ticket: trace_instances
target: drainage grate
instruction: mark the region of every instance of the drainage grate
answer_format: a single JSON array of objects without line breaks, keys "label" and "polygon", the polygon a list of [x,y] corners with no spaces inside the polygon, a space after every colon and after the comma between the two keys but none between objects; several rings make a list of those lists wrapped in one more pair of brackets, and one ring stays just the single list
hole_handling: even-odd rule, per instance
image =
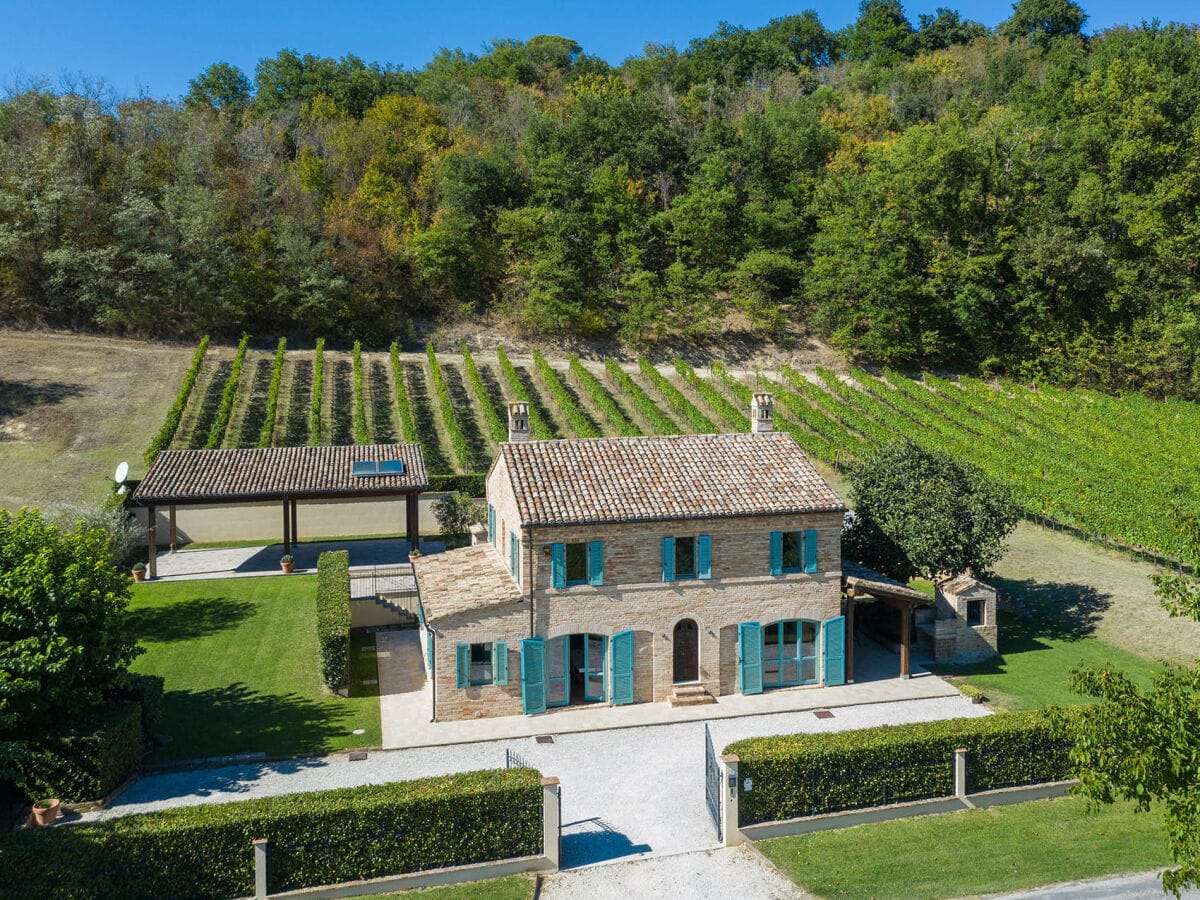
[{"label": "drainage grate", "polygon": [[536,743],[541,744],[553,744],[554,740],[553,736],[549,735],[541,735],[536,737]]},{"label": "drainage grate", "polygon": [[833,712],[829,710],[814,710],[814,716],[819,719],[830,719],[834,718]]},{"label": "drainage grate", "polygon": [[367,759],[367,752],[359,751],[348,753],[348,760],[352,762],[357,761],[362,761]]}]

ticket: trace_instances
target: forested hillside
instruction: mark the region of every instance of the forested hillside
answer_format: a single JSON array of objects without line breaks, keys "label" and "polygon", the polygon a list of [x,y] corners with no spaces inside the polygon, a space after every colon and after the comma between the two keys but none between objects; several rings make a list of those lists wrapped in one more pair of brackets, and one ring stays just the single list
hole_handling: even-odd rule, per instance
[{"label": "forested hillside", "polygon": [[561,36],[497,42],[481,55],[445,50],[419,70],[284,52],[260,62],[252,77],[222,62],[198,74],[184,99],[120,101],[37,86],[0,102],[0,317],[3,321],[166,337],[249,332],[352,339],[383,347],[415,317],[437,322],[489,312],[527,333],[617,338],[632,349],[721,329],[733,314],[767,338],[809,331],[865,363],[1040,375],[1111,389],[1200,397],[1200,45],[1196,29],[1154,24],[1082,37],[1083,11],[1066,0],[1023,0],[995,32],[945,9],[911,23],[896,0],[867,0],[855,25],[832,33],[809,11],[754,30],[726,26],[682,49],[654,45],[615,68]]}]

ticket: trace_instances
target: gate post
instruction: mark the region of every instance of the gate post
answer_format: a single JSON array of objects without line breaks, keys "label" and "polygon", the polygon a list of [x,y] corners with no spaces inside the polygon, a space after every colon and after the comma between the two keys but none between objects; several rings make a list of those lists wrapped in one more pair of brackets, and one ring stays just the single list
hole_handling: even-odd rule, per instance
[{"label": "gate post", "polygon": [[560,780],[556,777],[544,777],[541,782],[543,790],[543,835],[544,853],[551,871],[559,871],[561,858],[561,795]]},{"label": "gate post", "polygon": [[730,847],[742,844],[744,839],[739,829],[739,757],[734,754],[720,756],[723,772],[723,788],[725,795],[725,801],[722,806],[724,846]]},{"label": "gate post", "polygon": [[955,797],[959,799],[965,799],[967,792],[967,750],[964,748],[959,748],[954,751],[954,757],[953,780]]},{"label": "gate post", "polygon": [[255,898],[266,898],[268,894],[268,886],[267,855],[268,839],[255,839],[253,842],[255,887]]}]

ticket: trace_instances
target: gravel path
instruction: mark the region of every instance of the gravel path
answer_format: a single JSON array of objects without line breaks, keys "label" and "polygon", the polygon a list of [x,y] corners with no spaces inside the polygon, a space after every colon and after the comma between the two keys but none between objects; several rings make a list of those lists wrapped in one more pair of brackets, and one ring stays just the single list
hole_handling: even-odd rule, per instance
[{"label": "gravel path", "polygon": [[[365,761],[351,762],[343,755],[154,774],[141,778],[105,810],[85,815],[84,819],[100,819],[170,807],[401,780],[505,765],[505,749],[512,749],[545,774],[560,777],[563,793],[563,866],[572,867],[629,856],[672,854],[715,847],[716,836],[704,802],[704,722],[691,722],[670,725],[559,735],[552,744],[537,744],[533,738],[370,753]],[[733,740],[761,735],[844,730],[888,724],[985,715],[986,711],[957,697],[839,708],[832,719],[816,719],[810,711],[717,720],[709,724],[718,753]]]}]

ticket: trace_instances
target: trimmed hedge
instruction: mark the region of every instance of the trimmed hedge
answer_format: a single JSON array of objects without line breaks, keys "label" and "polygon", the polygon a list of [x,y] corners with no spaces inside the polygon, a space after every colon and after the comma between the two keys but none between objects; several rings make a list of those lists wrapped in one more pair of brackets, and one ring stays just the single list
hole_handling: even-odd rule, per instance
[{"label": "trimmed hedge", "polygon": [[174,438],[198,376],[210,340],[208,336],[204,336],[199,343],[176,397],[158,433],[154,438],[144,456],[144,460],[148,468],[153,463],[159,452],[169,447]]},{"label": "trimmed hedge", "polygon": [[130,674],[126,688],[122,694],[140,704],[143,734],[149,739],[161,718],[165,682],[162,676],[147,674]]},{"label": "trimmed hedge", "polygon": [[18,764],[20,772],[19,785],[33,799],[53,797],[69,802],[84,802],[102,799],[140,770],[144,751],[143,717],[141,703],[125,699],[110,701],[71,726],[32,742]]},{"label": "trimmed hedge", "polygon": [[324,383],[324,352],[325,338],[320,338],[316,340],[314,359],[312,392],[309,419],[309,446],[318,446],[322,445],[322,435],[323,419],[322,414]]},{"label": "trimmed hedge", "polygon": [[196,806],[53,829],[29,829],[0,836],[0,896],[20,896],[224,898],[254,895],[252,840],[269,839],[269,892],[276,892],[542,853],[542,792],[539,773],[529,768],[473,772],[404,782]]},{"label": "trimmed hedge", "polygon": [[276,417],[287,341],[285,337],[280,337],[274,358],[264,418],[257,444],[258,448],[267,448],[272,446],[276,421]]},{"label": "trimmed hedge", "polygon": [[[900,725],[831,733],[755,738],[736,742],[724,750],[740,757],[739,824],[746,825],[953,794],[953,758],[956,747],[968,749],[968,791],[973,792],[1011,786],[1064,780],[1070,777],[1069,743],[1055,717],[1064,711],[1038,711],[996,714],[988,717]],[[744,791],[745,779],[752,780],[753,790]]]},{"label": "trimmed hedge", "polygon": [[429,491],[446,492],[462,492],[474,498],[484,497],[486,493],[486,473],[470,473],[468,474],[437,474],[428,476],[429,486]]},{"label": "trimmed hedge", "polygon": [[320,553],[317,568],[316,621],[320,669],[323,680],[332,689],[339,689],[345,681],[348,669],[351,618],[349,605],[350,597],[349,552],[343,550]]},{"label": "trimmed hedge", "polygon": [[239,342],[230,373],[223,388],[222,397],[214,420],[208,434],[205,449],[219,448],[223,441],[237,396],[240,378],[250,338],[249,334],[244,334]]}]

